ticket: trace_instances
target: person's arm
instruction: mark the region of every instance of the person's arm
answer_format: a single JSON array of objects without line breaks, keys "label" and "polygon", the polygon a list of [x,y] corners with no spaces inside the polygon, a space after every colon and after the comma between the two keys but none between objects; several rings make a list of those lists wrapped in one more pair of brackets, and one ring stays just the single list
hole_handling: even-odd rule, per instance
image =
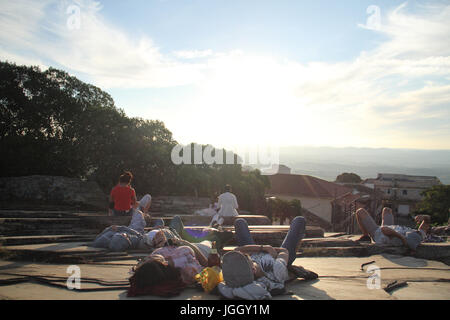
[{"label": "person's arm", "polygon": [[421,230],[425,232],[425,234],[428,233],[428,232],[430,228],[431,217],[428,215],[419,215],[415,217],[415,220],[418,225],[420,223],[418,230]]},{"label": "person's arm", "polygon": [[396,237],[400,239],[407,248],[408,246],[406,239],[403,235],[388,227],[381,227],[381,230],[383,234],[389,237]]},{"label": "person's arm", "polygon": [[194,252],[196,258],[200,264],[201,265],[205,267],[209,266],[208,265],[208,260],[205,256],[198,248],[198,247],[185,240],[181,239],[174,238],[172,239],[175,244],[179,246],[186,246],[191,248]]},{"label": "person's arm", "polygon": [[286,263],[287,264],[289,260],[289,253],[287,249],[283,248],[275,248],[275,249],[277,253],[278,254],[276,258],[279,258],[285,261]]}]

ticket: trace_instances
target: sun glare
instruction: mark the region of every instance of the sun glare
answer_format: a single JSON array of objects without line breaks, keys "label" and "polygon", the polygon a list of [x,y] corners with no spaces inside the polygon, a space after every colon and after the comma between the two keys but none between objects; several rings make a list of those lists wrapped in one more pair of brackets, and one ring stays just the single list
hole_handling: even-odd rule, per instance
[{"label": "sun glare", "polygon": [[[311,131],[313,124],[314,113],[304,107],[304,102],[295,93],[295,84],[289,77],[288,67],[269,57],[246,55],[236,53],[229,56],[219,56],[209,62],[208,69],[212,70],[205,81],[199,84],[200,90],[196,100],[192,103],[191,110],[195,110],[195,119],[201,119],[201,132],[198,131],[198,137],[205,137],[205,130],[209,132],[208,137],[228,145],[279,145],[293,143],[299,144],[308,143],[305,138],[316,140],[321,137],[307,137]],[[215,117],[211,118],[212,113]]]}]

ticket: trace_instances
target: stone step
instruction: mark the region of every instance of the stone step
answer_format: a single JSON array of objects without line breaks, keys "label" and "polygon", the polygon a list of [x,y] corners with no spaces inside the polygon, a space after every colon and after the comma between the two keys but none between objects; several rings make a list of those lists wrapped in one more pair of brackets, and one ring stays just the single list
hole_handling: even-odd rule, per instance
[{"label": "stone step", "polygon": [[[121,217],[112,217],[105,214],[104,215],[84,213],[72,214],[67,214],[66,216],[54,217],[32,216],[32,211],[27,217],[8,217],[0,218],[0,235],[9,236],[32,235],[34,232],[36,235],[55,234],[85,234],[93,231],[94,234],[100,232],[105,228],[111,225],[129,225],[131,217],[127,216]],[[186,226],[206,226],[211,222],[209,217],[186,215],[181,217],[183,222]],[[246,219],[249,225],[262,224],[266,224],[270,223],[269,219],[264,216],[239,216]],[[164,220],[165,225],[169,225],[173,217],[160,217]],[[231,226],[234,222],[235,217],[225,219]],[[148,221],[148,225],[152,225],[152,221]],[[19,212],[21,216],[25,212]]]},{"label": "stone step", "polygon": [[51,211],[47,210],[47,211],[24,210],[0,210],[0,218],[66,218],[77,217],[77,213],[73,211],[65,211],[57,210]]},{"label": "stone step", "polygon": [[[55,234],[59,233],[58,230],[61,230],[61,232],[68,230],[75,229],[82,226],[80,223],[80,219],[76,218],[7,218],[0,218],[0,235],[11,236],[30,235],[34,233],[38,234],[42,234],[42,232],[46,232],[48,234]],[[49,232],[53,230],[53,232]]]},{"label": "stone step", "polygon": [[[109,252],[104,249],[92,248],[86,246],[86,242],[66,242],[64,243],[56,243],[4,246],[0,253],[8,255],[10,259],[38,261],[49,261],[63,263],[87,261],[104,261],[131,260],[148,255],[150,252],[135,250],[128,252]],[[372,255],[387,254],[406,255],[406,248],[400,247],[392,247],[380,246],[372,244],[362,244],[353,246],[333,247],[327,246],[330,244],[325,242],[325,246],[307,247],[301,246],[297,253],[297,257],[367,257]],[[427,243],[419,246],[414,256],[418,258],[441,261],[449,265],[450,261],[450,243]],[[235,246],[227,246],[220,252],[223,254],[235,248]],[[304,239],[305,242],[316,239]]]},{"label": "stone step", "polygon": [[96,236],[88,235],[62,235],[44,235],[22,236],[0,237],[0,243],[4,246],[23,245],[52,243],[77,242],[81,241],[82,242],[86,241],[87,242],[94,240]]},{"label": "stone step", "polygon": [[[41,229],[36,231],[30,232],[26,235],[16,236],[6,236],[0,237],[0,242],[7,246],[10,245],[20,245],[35,244],[55,242],[87,241],[92,241],[99,232],[87,229],[77,229],[79,230],[73,229],[67,230],[62,230],[68,233],[62,233],[56,234],[55,230],[51,230]],[[269,244],[276,246],[278,246],[282,243],[287,232],[286,228],[279,230],[276,227],[269,231],[262,231],[258,230],[258,226],[250,226],[250,231],[256,243]],[[309,238],[313,238],[317,236],[314,228],[307,228],[306,236]],[[309,246],[313,246],[320,242],[314,242],[312,239],[307,242]],[[234,244],[236,240],[232,239],[228,244]],[[193,229],[202,229],[199,227],[186,227]],[[228,230],[233,232],[232,228],[228,228]],[[329,241],[329,247],[332,243]],[[55,232],[51,235],[51,231]]]}]

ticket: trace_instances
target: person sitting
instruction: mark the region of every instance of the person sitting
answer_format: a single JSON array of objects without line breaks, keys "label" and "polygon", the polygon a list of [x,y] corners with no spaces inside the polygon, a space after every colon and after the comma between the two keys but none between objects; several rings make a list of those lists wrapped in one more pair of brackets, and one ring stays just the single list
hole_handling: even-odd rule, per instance
[{"label": "person sitting", "polygon": [[356,211],[356,216],[358,224],[363,234],[359,241],[370,239],[377,244],[384,245],[401,246],[403,245],[414,252],[420,244],[425,238],[430,226],[430,216],[424,215],[415,216],[416,223],[420,224],[418,230],[413,229],[408,227],[394,224],[394,218],[391,208],[385,207],[382,211],[382,221],[381,226],[378,226],[370,215],[365,209],[361,208]]},{"label": "person sitting", "polygon": [[212,199],[211,203],[209,204],[208,208],[206,208],[195,211],[195,214],[203,216],[209,216],[211,217],[217,214],[219,208],[218,207],[218,202],[217,195],[216,197]]},{"label": "person sitting", "polygon": [[218,287],[220,293],[225,297],[230,299],[234,298],[238,298],[250,300],[257,300],[270,299],[272,295],[284,292],[285,287],[285,283],[289,278],[288,271],[292,271],[297,277],[301,277],[308,280],[318,278],[317,274],[303,268],[292,265],[296,257],[296,253],[297,247],[305,235],[306,223],[304,217],[295,217],[292,222],[289,231],[284,240],[281,247],[277,248],[267,245],[256,245],[250,233],[247,222],[242,218],[235,220],[235,233],[238,246],[234,251],[229,252],[223,256],[222,268],[224,280]]},{"label": "person sitting", "polygon": [[225,185],[225,192],[218,196],[218,212],[213,218],[210,225],[214,228],[221,227],[224,221],[224,217],[233,216],[239,216],[238,209],[238,204],[236,196],[232,192],[231,194],[232,188],[230,185]]},{"label": "person sitting", "polygon": [[131,215],[132,208],[133,208],[137,200],[135,190],[131,186],[131,182],[133,177],[131,172],[126,172],[119,177],[119,182],[111,191],[109,199],[110,205],[109,215],[120,216],[124,216]]}]

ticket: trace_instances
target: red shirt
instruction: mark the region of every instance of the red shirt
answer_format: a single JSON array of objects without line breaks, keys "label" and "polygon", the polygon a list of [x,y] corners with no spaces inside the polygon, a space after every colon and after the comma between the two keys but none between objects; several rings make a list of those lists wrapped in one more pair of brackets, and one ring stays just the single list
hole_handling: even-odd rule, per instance
[{"label": "red shirt", "polygon": [[111,194],[111,198],[113,199],[114,203],[114,209],[120,211],[129,211],[132,207],[133,199],[136,197],[135,190],[129,186],[123,186],[117,185],[112,189]]}]

